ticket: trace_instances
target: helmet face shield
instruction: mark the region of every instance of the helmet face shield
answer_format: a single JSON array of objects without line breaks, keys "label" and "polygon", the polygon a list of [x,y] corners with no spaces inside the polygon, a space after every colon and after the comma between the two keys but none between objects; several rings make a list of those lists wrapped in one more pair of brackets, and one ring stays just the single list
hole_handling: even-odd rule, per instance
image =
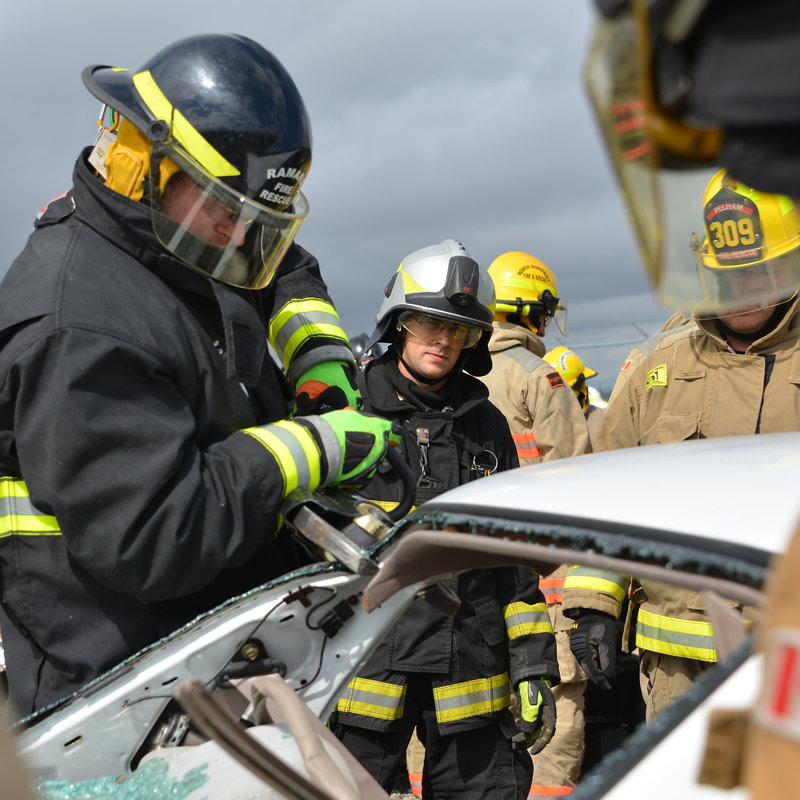
[{"label": "helmet face shield", "polygon": [[708,301],[688,245],[699,224],[698,202],[718,166],[692,164],[692,169],[661,169],[666,165],[676,166],[674,159],[662,149],[663,139],[668,136],[664,119],[651,115],[647,99],[647,89],[635,54],[641,45],[642,36],[631,13],[622,13],[612,20],[601,20],[596,28],[585,70],[585,84],[632,222],[641,257],[652,286],[666,305],[689,312]]},{"label": "helmet face shield", "polygon": [[696,309],[696,313],[705,315],[734,314],[739,310],[743,313],[755,307],[766,308],[779,305],[794,295],[800,282],[800,250],[795,250],[773,259],[754,265],[735,267],[721,267],[714,257],[707,255],[701,247],[695,253],[697,268],[706,291],[708,302],[702,304]]},{"label": "helmet face shield", "polygon": [[702,243],[696,234],[692,239],[696,267],[705,291],[705,299],[696,310],[700,313],[727,313],[775,306],[793,296],[800,281],[800,213],[793,200],[785,196],[757,191],[735,180],[724,169],[713,177],[706,190],[703,210],[704,236]]},{"label": "helmet face shield", "polygon": [[247,289],[261,289],[267,286],[308,213],[308,205],[300,190],[295,193],[290,210],[277,211],[240,194],[209,173],[179,148],[163,145],[155,149],[151,162],[151,188],[159,185],[155,171],[160,161],[156,154],[166,155],[182,169],[169,180],[161,194],[156,188],[151,192],[153,228],[159,241],[170,252],[199,271],[225,283]]},{"label": "helmet face shield", "polygon": [[[719,171],[718,159],[724,142],[721,130],[691,116],[692,75],[688,69],[693,45],[692,31],[696,17],[684,14],[692,4],[638,0],[632,0],[629,8],[597,24],[585,70],[585,83],[632,221],[642,260],[651,283],[664,303],[687,314],[724,315],[743,306],[731,270],[739,270],[745,263],[729,259],[725,251],[756,249],[764,245],[754,240],[745,215],[738,220],[726,220],[724,214],[714,221],[703,219],[703,203],[708,201],[707,189]],[[794,263],[761,269],[761,282],[749,281],[748,305],[765,307],[789,298],[800,285],[800,273]],[[763,264],[779,255],[770,244],[770,254],[749,258]],[[778,242],[787,237],[764,230],[765,241]],[[723,243],[721,252],[706,244],[709,240]],[[699,14],[704,4],[692,5]]]},{"label": "helmet face shield", "polygon": [[567,336],[567,301],[561,298],[555,297],[549,290],[545,290],[541,296],[541,301],[546,310],[545,327],[553,320],[555,321],[556,325],[563,336]]}]

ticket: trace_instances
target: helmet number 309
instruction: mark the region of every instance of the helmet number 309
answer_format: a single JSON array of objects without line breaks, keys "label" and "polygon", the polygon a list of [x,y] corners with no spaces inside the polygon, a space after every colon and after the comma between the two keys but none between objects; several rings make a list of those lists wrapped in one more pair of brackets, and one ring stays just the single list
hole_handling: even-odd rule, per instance
[{"label": "helmet number 309", "polygon": [[716,250],[737,247],[741,245],[754,245],[756,240],[753,222],[750,218],[740,218],[736,220],[729,219],[722,222],[716,221],[709,224],[709,232],[712,237],[712,245]]}]

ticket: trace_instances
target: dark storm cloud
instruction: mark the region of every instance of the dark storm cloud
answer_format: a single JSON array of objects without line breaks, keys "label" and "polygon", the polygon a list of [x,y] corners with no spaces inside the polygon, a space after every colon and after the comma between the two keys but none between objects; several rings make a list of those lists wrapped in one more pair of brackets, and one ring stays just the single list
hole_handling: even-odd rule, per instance
[{"label": "dark storm cloud", "polygon": [[592,21],[589,0],[475,2],[471,0],[408,1],[386,4],[362,0],[309,0],[303,3],[252,2],[242,0],[214,3],[173,4],[142,0],[134,6],[85,1],[66,4],[16,4],[5,12],[0,63],[6,81],[6,123],[1,129],[5,193],[0,225],[0,275],[23,245],[36,212],[46,201],[68,187],[73,163],[81,147],[93,140],[99,104],[81,85],[80,70],[90,62],[136,67],[167,43],[189,34],[214,31],[242,32],[258,41],[281,58],[301,90],[312,120],[314,160],[305,188],[312,211],[297,240],[318,256],[347,331],[369,330],[386,282],[405,254],[448,237],[460,238],[485,266],[502,251],[522,249],[541,257],[558,275],[560,293],[569,299],[571,330],[665,318],[669,314],[651,298],[580,79]]}]

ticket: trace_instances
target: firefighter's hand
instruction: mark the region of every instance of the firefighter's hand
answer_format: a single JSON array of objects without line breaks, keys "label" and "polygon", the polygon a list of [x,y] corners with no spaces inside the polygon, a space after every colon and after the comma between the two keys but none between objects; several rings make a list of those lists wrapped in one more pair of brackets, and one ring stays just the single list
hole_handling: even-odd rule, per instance
[{"label": "firefighter's hand", "polygon": [[556,710],[555,701],[551,688],[551,682],[549,678],[544,677],[538,680],[524,680],[519,683],[518,688],[521,704],[521,728],[531,755],[539,753],[551,740],[555,732],[556,722]]},{"label": "firefighter's hand", "polygon": [[358,410],[363,409],[363,401],[355,380],[355,366],[343,361],[327,361],[315,365],[305,372],[297,381],[294,415],[305,416],[324,413],[337,409],[348,407]]},{"label": "firefighter's hand", "polygon": [[617,627],[615,619],[610,615],[595,611],[582,611],[573,622],[570,634],[570,647],[573,654],[590,681],[601,689],[607,691],[611,690],[616,668]]},{"label": "firefighter's hand", "polygon": [[332,486],[359,487],[365,485],[374,474],[385,456],[387,448],[400,443],[400,425],[377,416],[347,408],[332,411],[320,416],[295,417],[294,422],[307,428],[311,433],[320,451],[320,488]]}]

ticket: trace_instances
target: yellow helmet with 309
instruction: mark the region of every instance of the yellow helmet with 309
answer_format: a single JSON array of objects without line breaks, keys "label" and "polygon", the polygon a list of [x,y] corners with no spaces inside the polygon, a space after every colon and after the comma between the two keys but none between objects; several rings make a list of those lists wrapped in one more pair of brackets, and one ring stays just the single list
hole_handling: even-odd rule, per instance
[{"label": "yellow helmet with 309", "polygon": [[[800,269],[800,210],[789,196],[758,191],[738,181],[723,169],[714,176],[706,188],[703,207],[704,241],[694,235],[692,242],[696,263],[705,291],[708,305],[712,306],[742,300],[763,306],[784,301],[794,294]],[[746,297],[740,288],[746,284]]]}]

